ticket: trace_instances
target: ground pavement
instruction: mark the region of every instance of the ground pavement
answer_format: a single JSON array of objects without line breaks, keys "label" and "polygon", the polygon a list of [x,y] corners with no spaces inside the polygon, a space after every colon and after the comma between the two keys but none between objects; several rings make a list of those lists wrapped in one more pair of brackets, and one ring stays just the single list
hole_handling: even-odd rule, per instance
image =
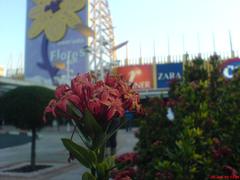
[{"label": "ground pavement", "polygon": [[[21,180],[30,179],[41,180],[45,179],[54,180],[71,180],[80,179],[81,175],[85,170],[79,163],[75,161],[69,164],[67,161],[68,154],[61,141],[61,138],[71,137],[71,131],[68,132],[65,127],[61,127],[60,130],[53,128],[46,128],[39,132],[39,138],[36,145],[36,158],[37,164],[53,164],[54,166],[51,170],[47,170],[42,173],[33,173],[29,176],[16,174],[12,173],[2,173],[5,169],[21,165],[23,163],[28,163],[30,160],[30,143],[22,145],[0,149],[0,180]],[[137,140],[134,136],[134,128],[132,132],[127,132],[124,130],[119,130],[117,137],[118,146],[117,147],[117,154],[121,154],[125,152],[131,152],[137,141]],[[0,143],[3,142],[3,138],[1,142],[1,133],[8,132],[16,134],[19,131],[11,127],[7,127],[0,131]],[[74,140],[79,142],[79,140],[76,136]]]}]

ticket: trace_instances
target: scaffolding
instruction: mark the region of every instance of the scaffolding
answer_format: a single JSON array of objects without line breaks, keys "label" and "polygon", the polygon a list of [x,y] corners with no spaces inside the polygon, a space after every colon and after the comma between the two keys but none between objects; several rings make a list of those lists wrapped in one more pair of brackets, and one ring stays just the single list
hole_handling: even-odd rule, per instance
[{"label": "scaffolding", "polygon": [[110,12],[109,5],[107,0],[91,0],[90,2],[89,23],[89,27],[93,30],[95,34],[93,38],[90,38],[89,43],[89,50],[88,48],[89,56],[89,69],[94,70],[96,74],[97,73],[101,80],[102,79],[105,73],[105,72],[109,70],[116,59],[116,55],[114,50],[113,52],[113,49],[115,44],[114,39],[114,28],[112,24],[111,14]]}]

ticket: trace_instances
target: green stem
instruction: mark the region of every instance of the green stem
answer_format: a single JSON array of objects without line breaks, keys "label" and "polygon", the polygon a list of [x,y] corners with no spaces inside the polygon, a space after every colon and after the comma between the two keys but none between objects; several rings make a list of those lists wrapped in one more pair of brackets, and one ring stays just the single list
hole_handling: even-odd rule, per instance
[{"label": "green stem", "polygon": [[98,151],[97,154],[98,159],[98,163],[102,162],[104,159],[105,145],[106,144],[103,145],[100,147],[99,148],[97,151]]}]

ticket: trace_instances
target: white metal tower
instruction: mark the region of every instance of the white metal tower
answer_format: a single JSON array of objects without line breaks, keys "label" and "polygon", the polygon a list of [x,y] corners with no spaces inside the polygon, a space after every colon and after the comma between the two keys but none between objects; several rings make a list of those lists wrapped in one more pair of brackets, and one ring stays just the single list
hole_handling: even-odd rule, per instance
[{"label": "white metal tower", "polygon": [[90,3],[90,14],[89,12],[90,18],[89,27],[94,31],[95,35],[94,37],[90,39],[89,58],[89,67],[99,74],[101,80],[102,79],[103,79],[104,74],[105,70],[106,70],[110,69],[112,64],[115,59],[115,51],[113,51],[114,45],[114,34],[112,22],[111,15],[108,3],[108,0],[91,0]]}]

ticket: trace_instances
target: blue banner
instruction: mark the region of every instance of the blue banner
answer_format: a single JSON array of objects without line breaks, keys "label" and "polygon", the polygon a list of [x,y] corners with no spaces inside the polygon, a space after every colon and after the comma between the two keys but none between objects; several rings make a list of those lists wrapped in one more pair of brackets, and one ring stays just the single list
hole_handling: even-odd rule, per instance
[{"label": "blue banner", "polygon": [[183,71],[183,67],[182,63],[172,63],[170,64],[160,64],[156,65],[157,84],[157,88],[168,88],[171,81],[171,80],[178,79],[182,79]]},{"label": "blue banner", "polygon": [[[69,80],[79,73],[84,73],[88,71],[88,55],[85,50],[85,48],[88,44],[87,38],[82,35],[71,27],[77,21],[81,20],[86,27],[88,24],[88,0],[84,6],[83,5],[73,6],[70,0],[60,0],[52,1],[46,5],[34,3],[32,0],[27,0],[27,14],[26,33],[25,56],[25,79],[39,83],[53,85],[57,85],[65,83],[69,83]],[[29,36],[33,36],[30,40]]]}]

